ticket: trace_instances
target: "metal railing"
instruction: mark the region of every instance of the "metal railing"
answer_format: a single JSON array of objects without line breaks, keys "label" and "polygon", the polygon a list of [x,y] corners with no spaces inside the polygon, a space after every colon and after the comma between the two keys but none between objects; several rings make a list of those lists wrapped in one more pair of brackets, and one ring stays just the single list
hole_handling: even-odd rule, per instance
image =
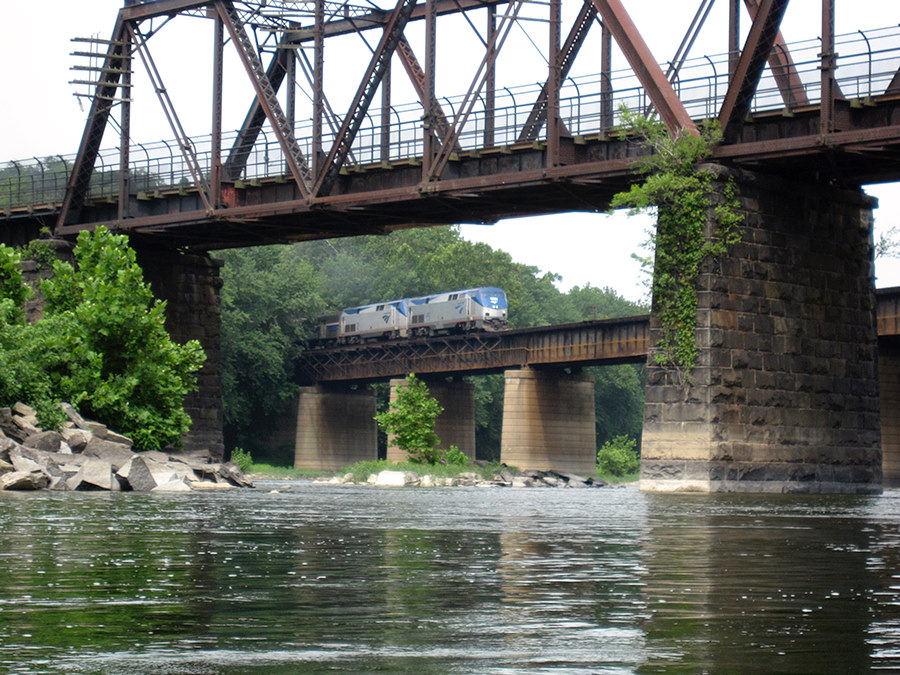
[{"label": "metal railing", "polygon": [[[900,68],[900,26],[842,35],[836,39],[838,59],[837,81],[844,98],[865,100],[883,94]],[[602,93],[600,73],[567,78],[560,87],[560,112],[567,129],[575,136],[590,136],[605,132],[602,110],[613,108],[612,126],[620,123],[622,105],[633,110],[650,110],[649,98],[630,69],[611,73],[611,95]],[[74,155],[11,161],[0,167],[0,212],[10,213],[14,209],[53,209],[62,201]],[[421,157],[423,149],[422,105],[417,102],[391,106],[388,155],[382,156],[381,110],[370,110],[351,147],[351,157],[355,166],[408,161]],[[728,56],[724,54],[687,60],[673,78],[673,86],[691,117],[700,120],[716,116],[728,87]],[[130,175],[132,194],[167,190],[192,188],[191,172],[174,140],[132,144]],[[492,144],[496,147],[515,145],[543,84],[539,82],[496,90]],[[273,131],[266,124],[255,143],[239,179],[249,182],[288,175],[287,164]],[[791,45],[789,50],[806,98],[814,105],[820,98],[820,40],[811,40]],[[119,148],[109,148],[99,153],[87,198],[115,198],[118,194]],[[463,151],[483,150],[487,114],[483,99],[478,101],[457,141]],[[787,108],[772,73],[767,67],[752,103],[753,113]],[[210,135],[192,139],[197,160],[205,174],[210,174],[212,144]],[[312,155],[312,124],[309,120],[296,123],[295,135],[306,158]],[[452,125],[463,98],[441,97],[440,103]],[[334,133],[326,124],[321,145],[327,149],[334,142]],[[235,143],[236,131],[224,135],[223,148]]]}]

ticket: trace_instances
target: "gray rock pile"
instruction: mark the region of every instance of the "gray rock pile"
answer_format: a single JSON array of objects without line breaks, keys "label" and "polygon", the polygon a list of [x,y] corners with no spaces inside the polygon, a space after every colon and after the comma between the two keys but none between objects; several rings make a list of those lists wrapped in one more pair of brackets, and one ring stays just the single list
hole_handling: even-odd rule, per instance
[{"label": "gray rock pile", "polygon": [[[505,467],[488,480],[474,472],[464,472],[455,477],[449,478],[436,477],[428,474],[421,475],[410,471],[384,470],[368,477],[367,484],[385,487],[424,487],[447,486],[502,487],[544,487],[573,488],[606,487],[607,483],[593,477],[586,477],[562,471],[542,471],[530,470],[516,473]],[[325,482],[341,484],[353,482],[353,475],[348,473],[342,477],[335,478]]]},{"label": "gray rock pile", "polygon": [[252,483],[232,461],[224,464],[210,462],[206,457],[187,455],[171,455],[158,451],[132,452],[132,441],[98,423],[83,419],[71,406],[63,404],[69,420],[60,431],[45,431],[39,428],[34,409],[18,402],[13,408],[0,408],[0,490],[81,490],[170,492],[239,487],[252,487]]}]

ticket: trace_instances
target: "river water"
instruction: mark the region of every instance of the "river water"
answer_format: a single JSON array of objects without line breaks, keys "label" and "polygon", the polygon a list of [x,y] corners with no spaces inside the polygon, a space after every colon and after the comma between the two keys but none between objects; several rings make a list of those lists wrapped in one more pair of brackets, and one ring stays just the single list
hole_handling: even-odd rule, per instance
[{"label": "river water", "polygon": [[635,487],[596,489],[410,488],[319,485],[301,482],[262,483],[256,490],[190,494],[0,493],[0,673],[218,674],[259,673],[453,673],[856,672],[900,669],[900,491],[873,497],[642,494]]}]

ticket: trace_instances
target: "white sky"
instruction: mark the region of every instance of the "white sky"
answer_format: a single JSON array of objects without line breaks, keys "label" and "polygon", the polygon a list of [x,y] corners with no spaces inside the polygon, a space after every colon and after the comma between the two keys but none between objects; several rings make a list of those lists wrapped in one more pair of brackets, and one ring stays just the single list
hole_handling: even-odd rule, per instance
[{"label": "white sky", "polygon": [[[78,61],[69,54],[81,47],[70,42],[71,37],[109,37],[121,0],[32,0],[28,2],[3,1],[4,20],[0,24],[0,82],[4,105],[0,106],[0,162],[76,152],[86,117],[74,95],[69,81],[84,76],[69,69]],[[652,221],[647,217],[611,216],[579,213],[505,221],[493,226],[463,225],[463,235],[509,252],[514,260],[562,275],[561,289],[587,284],[612,288],[630,300],[641,300],[645,294],[642,275],[630,254],[638,252]],[[151,42],[156,62],[189,135],[209,134],[210,67],[212,36],[210,21],[181,18],[164,28]],[[671,58],[700,0],[624,0],[627,8],[659,61]],[[900,25],[900,3],[895,0],[837,0],[837,33]],[[440,32],[438,68],[454,62],[450,75],[444,71],[444,81],[457,80],[437,93],[462,94],[468,83],[459,73],[474,71],[473,53],[465,40],[472,30],[460,24],[459,39],[446,40]],[[138,142],[172,138],[153,94],[136,79],[133,136]],[[541,80],[544,76],[534,48],[524,43],[523,34],[514,33],[505,49],[522,55],[499,66],[498,82]],[[792,0],[781,28],[788,43],[820,35],[819,0]],[[226,66],[226,128],[238,126],[246,111],[249,91],[232,55]],[[359,80],[354,76],[339,76],[368,60],[368,52],[362,51],[356,37],[339,51],[326,52],[326,82]],[[900,184],[869,186],[866,191],[881,200],[876,216],[876,235],[900,224]],[[724,0],[719,0],[691,55],[725,51]],[[878,287],[900,285],[900,259],[882,259],[875,263]],[[576,11],[580,3],[564,0],[564,34],[568,28],[566,18]],[[405,95],[395,75],[395,103],[412,100],[412,93]],[[329,94],[338,113],[345,111],[340,94]],[[422,41],[415,29],[406,31],[414,47]],[[539,37],[544,25],[531,23],[528,31]],[[600,70],[587,58],[588,73]],[[620,58],[613,68],[625,67]]]}]

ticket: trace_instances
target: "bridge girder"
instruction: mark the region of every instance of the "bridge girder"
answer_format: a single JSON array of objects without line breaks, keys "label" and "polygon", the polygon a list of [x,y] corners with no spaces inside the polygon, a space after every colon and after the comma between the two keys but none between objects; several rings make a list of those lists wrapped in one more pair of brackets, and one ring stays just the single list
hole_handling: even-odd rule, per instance
[{"label": "bridge girder", "polygon": [[[119,12],[84,134],[57,218],[56,233],[65,236],[99,224],[162,240],[171,234],[173,245],[202,249],[392,230],[399,227],[448,222],[491,222],[506,215],[605,209],[610,195],[627,184],[634,151],[629,139],[609,132],[613,95],[608,44],[614,40],[656,112],[673,133],[697,133],[697,123],[674,87],[686,54],[682,52],[664,73],[626,9],[624,0],[583,0],[564,42],[560,40],[562,0],[549,0],[547,15],[523,17],[546,30],[547,76],[529,104],[528,118],[514,123],[514,143],[494,142],[494,94],[504,88],[502,81],[481,96],[486,83],[495,83],[497,65],[509,27],[522,24],[520,0],[400,0],[392,11],[343,6],[340,16],[323,0],[305,15],[279,10],[279,1],[260,4],[246,0],[159,0],[128,5]],[[121,84],[121,72],[133,63],[123,56],[131,35],[147,51],[140,28],[147,22],[169,21],[181,14],[214,17],[232,39],[256,94],[223,163],[221,125],[213,127],[210,167],[194,170],[191,184],[155,188],[149,200],[128,186],[128,136],[119,139],[123,164],[119,167],[117,196],[89,199],[94,163]],[[890,86],[883,93],[882,120],[846,110],[835,75],[833,0],[822,0],[821,102],[813,105],[779,27],[790,0],[743,0],[752,26],[728,77],[728,87],[717,113],[727,140],[714,154],[721,161],[758,165],[785,159],[816,171],[829,166],[837,181],[862,182],[853,155],[872,153],[893,159],[898,151],[900,133]],[[595,24],[604,31],[600,124],[595,138],[569,128],[560,115],[560,87]],[[322,66],[325,39],[382,31],[349,110],[324,130],[323,117],[330,109]],[[436,92],[438,18],[464,17],[485,47],[484,57],[462,102],[453,106]],[[391,147],[404,132],[391,116],[390,86],[390,65],[395,52],[414,86],[423,113],[412,153],[398,158]],[[767,62],[787,111],[800,121],[787,125],[768,120],[748,128],[750,105]],[[312,138],[297,139],[293,105],[296,65],[312,45],[316,64],[308,68],[313,101]],[[246,178],[249,156],[266,124],[274,131],[286,171],[262,179]],[[354,157],[356,134],[379,88],[382,92],[381,152]],[[417,21],[425,21],[424,67],[419,63],[405,28]],[[704,0],[681,46],[690,48],[708,13],[712,0]],[[474,148],[467,134],[476,105],[486,144]],[[489,27],[483,36],[467,15],[487,10]],[[729,30],[736,41],[738,1],[732,0]],[[254,44],[243,26],[268,35]],[[177,143],[190,160],[192,141],[186,138]],[[264,51],[274,51],[267,69],[262,66]],[[779,131],[762,138],[763,128]],[[497,9],[507,18],[496,23]],[[222,106],[220,92],[212,105]],[[108,202],[118,200],[114,214]]]}]

